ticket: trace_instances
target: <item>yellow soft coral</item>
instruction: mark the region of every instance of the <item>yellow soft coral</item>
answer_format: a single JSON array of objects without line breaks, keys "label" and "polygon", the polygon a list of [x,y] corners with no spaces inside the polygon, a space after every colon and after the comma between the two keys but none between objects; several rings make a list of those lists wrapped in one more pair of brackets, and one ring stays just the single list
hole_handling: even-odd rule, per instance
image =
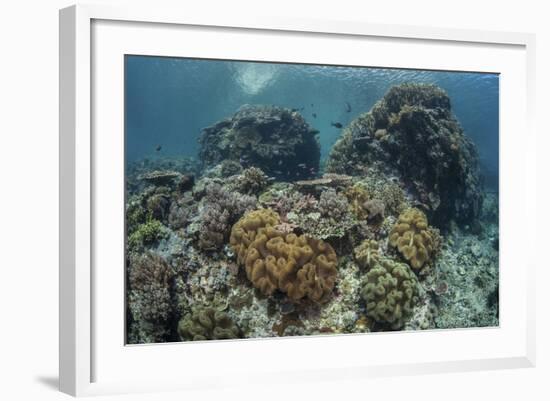
[{"label": "yellow soft coral", "polygon": [[421,269],[426,263],[430,261],[436,249],[437,240],[436,235],[433,229],[429,227],[426,215],[418,209],[414,208],[406,209],[400,216],[390,233],[389,242],[391,246],[396,247],[403,257],[408,261],[412,268],[417,269]]},{"label": "yellow soft coral", "polygon": [[362,186],[357,184],[350,187],[345,190],[344,193],[348,200],[350,204],[350,209],[353,214],[360,220],[366,220],[369,214],[367,208],[365,204],[370,198],[368,193],[366,189]]},{"label": "yellow soft coral", "polygon": [[304,235],[298,236],[292,233],[286,234],[274,228],[280,223],[279,216],[270,209],[261,209],[247,213],[233,227],[230,242],[237,255],[238,262],[244,266],[248,278],[263,294],[270,295],[276,290],[284,291],[291,300],[295,301],[306,298],[316,302],[324,302],[330,297],[337,275],[337,258],[333,249],[329,244],[317,239],[308,237]]},{"label": "yellow soft coral", "polygon": [[380,259],[379,246],[378,241],[374,240],[365,239],[359,246],[355,248],[354,252],[356,261],[359,263],[360,267],[367,269],[372,267]]}]

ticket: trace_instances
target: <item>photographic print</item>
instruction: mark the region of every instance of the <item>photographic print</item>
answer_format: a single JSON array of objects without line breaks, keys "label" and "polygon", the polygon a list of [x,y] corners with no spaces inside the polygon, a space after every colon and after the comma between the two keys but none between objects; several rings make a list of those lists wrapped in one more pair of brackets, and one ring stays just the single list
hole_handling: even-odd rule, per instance
[{"label": "photographic print", "polygon": [[125,55],[125,169],[126,343],[131,344],[490,327],[499,326],[499,74],[488,73],[182,58]]}]

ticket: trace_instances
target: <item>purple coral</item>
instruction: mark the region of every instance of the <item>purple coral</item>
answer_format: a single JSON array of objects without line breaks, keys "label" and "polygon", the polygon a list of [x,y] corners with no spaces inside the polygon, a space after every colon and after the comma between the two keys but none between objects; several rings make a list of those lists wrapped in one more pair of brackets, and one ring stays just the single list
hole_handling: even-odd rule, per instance
[{"label": "purple coral", "polygon": [[175,272],[161,256],[151,253],[148,253],[132,257],[129,264],[128,273],[129,294],[128,301],[128,308],[130,316],[129,342],[151,342],[166,341],[170,333],[170,320],[173,315],[173,307],[171,293]]},{"label": "purple coral", "polygon": [[200,226],[199,241],[199,246],[205,250],[216,250],[221,248],[228,239],[232,225],[247,211],[256,208],[256,197],[245,195],[229,191],[217,183],[207,185],[199,215]]}]

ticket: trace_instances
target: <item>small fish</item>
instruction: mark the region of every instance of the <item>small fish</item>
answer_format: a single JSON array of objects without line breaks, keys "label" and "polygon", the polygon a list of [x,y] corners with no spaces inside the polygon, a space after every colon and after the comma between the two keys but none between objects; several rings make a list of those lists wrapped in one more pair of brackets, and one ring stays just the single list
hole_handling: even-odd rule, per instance
[{"label": "small fish", "polygon": [[273,172],[280,175],[281,173],[282,175],[282,171],[278,170],[274,170]]},{"label": "small fish", "polygon": [[316,113],[312,113],[312,116],[315,118],[317,118],[317,114]]},{"label": "small fish", "polygon": [[352,111],[351,105],[347,102],[345,102],[346,106],[346,112],[348,113]]},{"label": "small fish", "polygon": [[314,107],[314,105],[315,104],[311,103],[311,107]]},{"label": "small fish", "polygon": [[298,167],[302,168],[306,168],[306,164],[305,163],[301,163],[297,165],[299,166]]},{"label": "small fish", "polygon": [[334,123],[336,122],[331,122],[331,126],[333,126],[339,129],[340,129],[344,126],[340,123],[338,122]]},{"label": "small fish", "polygon": [[157,145],[155,149],[158,153],[162,148],[162,146],[161,145]]}]

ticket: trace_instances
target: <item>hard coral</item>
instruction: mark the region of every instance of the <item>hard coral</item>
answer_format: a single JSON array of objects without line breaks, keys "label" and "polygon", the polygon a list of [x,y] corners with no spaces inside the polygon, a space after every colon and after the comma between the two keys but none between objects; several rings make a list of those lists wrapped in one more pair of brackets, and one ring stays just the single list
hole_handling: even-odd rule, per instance
[{"label": "hard coral", "polygon": [[220,249],[227,240],[232,226],[244,212],[254,208],[256,204],[256,198],[229,191],[220,185],[215,183],[207,185],[205,195],[202,201],[199,217],[200,224],[199,245],[203,250],[211,250]]},{"label": "hard coral", "polygon": [[172,269],[163,258],[155,254],[147,253],[131,258],[128,269],[128,283],[129,287],[128,308],[132,318],[129,332],[132,342],[151,342],[166,341],[170,332],[169,323],[174,310],[171,299],[171,290],[175,274]]},{"label": "hard coral", "polygon": [[395,330],[401,328],[412,314],[414,306],[418,301],[418,281],[416,276],[406,264],[396,262],[386,258],[381,258],[374,265],[365,276],[365,283],[360,294],[366,303],[367,315],[380,323],[389,325],[390,328]]},{"label": "hard coral", "polygon": [[284,180],[305,179],[316,175],[319,169],[320,155],[320,145],[317,137],[318,131],[311,128],[302,116],[298,112],[285,108],[273,106],[245,105],[238,110],[233,116],[204,129],[199,139],[200,145],[200,158],[203,164],[203,169],[208,169],[226,160],[232,160],[246,167],[254,166],[260,168],[269,176]]},{"label": "hard coral", "polygon": [[402,84],[391,88],[381,100],[375,104],[369,112],[359,116],[344,130],[342,136],[334,146],[327,162],[326,171],[336,173],[361,174],[360,167],[379,167],[388,174],[397,176],[399,180],[407,184],[418,201],[428,206],[438,224],[445,225],[452,219],[463,222],[475,220],[479,215],[482,202],[482,195],[477,152],[473,143],[464,133],[459,123],[452,114],[449,97],[443,90],[433,85],[417,84]]},{"label": "hard coral", "polygon": [[242,173],[234,177],[235,179],[233,180],[232,187],[239,192],[251,195],[257,195],[268,186],[269,182],[267,175],[260,169],[255,167],[251,167],[242,171]]},{"label": "hard coral", "polygon": [[237,259],[240,264],[245,266],[247,276],[254,286],[266,295],[271,295],[277,290],[286,293],[290,300],[297,301],[303,298],[307,298],[315,302],[324,302],[330,297],[337,275],[337,257],[331,246],[323,241],[303,235],[285,234],[274,228],[281,223],[279,217],[274,211],[267,209],[260,209],[248,213],[233,226],[230,242],[237,255]]},{"label": "hard coral", "polygon": [[231,319],[225,312],[219,311],[212,308],[204,307],[206,308],[195,308],[192,312],[185,315],[178,323],[178,333],[182,340],[191,340],[196,341],[218,339],[234,339],[240,337],[239,329]]},{"label": "hard coral", "polygon": [[149,245],[157,241],[162,238],[166,235],[166,227],[162,225],[162,223],[155,219],[149,218],[146,222],[137,226],[135,230],[128,238],[128,246],[133,249],[139,249],[145,245]]},{"label": "hard coral", "polygon": [[437,233],[428,226],[428,222],[425,214],[417,208],[410,208],[403,212],[390,232],[389,243],[391,246],[396,247],[403,257],[408,261],[412,268],[419,269],[423,267],[426,263],[430,261],[437,247]]},{"label": "hard coral", "polygon": [[327,189],[326,191],[322,192],[319,200],[318,207],[322,216],[331,217],[337,220],[344,218],[347,212],[349,205],[348,201],[346,197],[342,195],[337,193],[334,189]]}]

